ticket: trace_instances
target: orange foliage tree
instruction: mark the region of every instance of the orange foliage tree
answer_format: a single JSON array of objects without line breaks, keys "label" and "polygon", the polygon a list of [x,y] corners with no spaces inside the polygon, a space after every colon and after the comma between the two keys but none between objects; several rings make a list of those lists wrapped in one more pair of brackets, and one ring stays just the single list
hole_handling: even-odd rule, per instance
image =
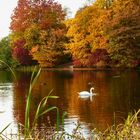
[{"label": "orange foliage tree", "polygon": [[84,7],[78,11],[76,15],[73,19],[66,21],[66,23],[68,30],[67,35],[70,39],[69,43],[66,46],[72,54],[76,66],[98,66],[98,63],[100,63],[100,66],[125,67],[135,67],[140,64],[140,26],[140,0],[96,0],[92,5]]},{"label": "orange foliage tree", "polygon": [[108,51],[113,62],[116,66],[131,67],[135,67],[140,64],[140,1],[138,0],[116,0],[118,1],[114,1],[112,8],[108,11],[105,22],[106,30],[106,34],[108,35],[109,41],[108,47]]},{"label": "orange foliage tree", "polygon": [[88,27],[90,26],[91,17],[93,13],[93,8],[89,6],[90,7],[85,7],[79,10],[76,15],[75,18],[71,19],[66,21],[66,25],[68,29],[67,34],[68,39],[69,37],[69,42],[70,43],[66,44],[66,48],[72,53],[73,60],[76,67],[84,67],[88,65],[88,58],[91,53],[91,48],[92,48],[89,36],[90,34]]},{"label": "orange foliage tree", "polygon": [[[96,49],[100,49],[101,51],[107,48],[107,44],[106,46],[108,40],[104,32],[104,24],[103,20],[104,18],[104,14],[105,10],[98,7],[97,5],[93,4],[94,5],[84,7],[78,11],[74,19],[71,20],[66,22],[66,24],[68,28],[67,36],[70,38],[70,42],[66,45],[67,47],[71,52],[73,56],[74,61],[74,65],[77,67],[78,66],[87,66],[85,67],[92,66],[96,66],[96,64],[91,62],[97,62],[97,63],[103,59],[99,59],[95,58],[98,61],[92,61],[92,59],[94,59],[94,57],[91,56],[98,56],[93,54],[96,53]],[[100,57],[98,58],[102,58],[104,57]]]},{"label": "orange foliage tree", "polygon": [[60,64],[67,60],[67,55],[63,52],[65,52],[64,43],[67,40],[65,36],[66,28],[63,22],[65,17],[65,14],[61,7],[61,5],[56,2],[54,2],[54,0],[19,0],[17,5],[11,18],[12,19],[10,28],[12,32],[11,39],[11,43],[13,47],[15,47],[14,45],[17,40],[21,39],[25,40],[25,44],[21,47],[28,49],[35,60],[37,60],[41,67],[52,67]]}]

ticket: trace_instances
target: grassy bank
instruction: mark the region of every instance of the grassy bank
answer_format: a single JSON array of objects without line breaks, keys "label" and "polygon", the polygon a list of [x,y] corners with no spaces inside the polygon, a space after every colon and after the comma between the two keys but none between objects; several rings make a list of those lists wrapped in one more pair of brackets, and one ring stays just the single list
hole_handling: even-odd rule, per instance
[{"label": "grassy bank", "polygon": [[[123,124],[114,125],[108,128],[104,131],[103,132],[99,131],[95,128],[95,129],[91,131],[88,138],[83,135],[81,131],[80,125],[77,125],[76,127],[71,134],[66,133],[65,130],[61,129],[61,131],[57,131],[57,128],[51,127],[44,131],[36,131],[35,126],[31,128],[24,126],[20,124],[18,125],[20,126],[17,134],[15,134],[5,135],[4,132],[10,125],[10,124],[5,127],[0,133],[0,140],[2,139],[5,140],[24,140],[22,139],[31,140],[139,140],[140,138],[140,124],[138,120],[138,115],[139,117],[140,110],[133,115],[128,115],[128,117]],[[25,134],[21,133],[21,127],[23,131],[24,130]]]}]

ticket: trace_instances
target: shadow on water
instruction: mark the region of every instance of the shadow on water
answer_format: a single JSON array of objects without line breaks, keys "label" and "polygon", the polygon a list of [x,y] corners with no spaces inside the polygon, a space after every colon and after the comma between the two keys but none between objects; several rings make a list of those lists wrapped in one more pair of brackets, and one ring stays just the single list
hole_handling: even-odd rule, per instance
[{"label": "shadow on water", "polygon": [[[33,90],[32,97],[31,110],[32,110],[31,114],[31,118],[32,118],[38,103],[45,96],[53,89],[53,95],[59,96],[59,99],[54,99],[49,101],[49,106],[54,105],[58,106],[61,114],[65,111],[69,113],[65,119],[65,129],[68,131],[72,130],[75,126],[74,127],[74,123],[81,122],[81,125],[84,127],[85,131],[89,131],[95,127],[101,130],[106,129],[108,125],[112,125],[114,122],[114,111],[115,113],[117,123],[122,122],[127,117],[128,113],[140,108],[140,89],[139,91],[140,83],[140,74],[135,71],[89,71],[42,71],[36,84]],[[31,73],[18,72],[17,77],[18,82],[13,81],[13,105],[11,106],[13,115],[15,119],[14,122],[19,122],[24,124],[25,102],[27,96],[29,85]],[[38,127],[42,128],[42,124],[54,126],[56,122],[56,113],[53,111],[38,122]],[[94,88],[94,92],[98,95],[93,97],[93,102],[89,98],[85,99],[79,98],[77,92],[85,90],[88,91],[92,85]],[[48,123],[48,116],[49,116],[51,124]],[[4,80],[2,79],[0,76],[0,81]],[[7,79],[6,74],[5,79]]]}]

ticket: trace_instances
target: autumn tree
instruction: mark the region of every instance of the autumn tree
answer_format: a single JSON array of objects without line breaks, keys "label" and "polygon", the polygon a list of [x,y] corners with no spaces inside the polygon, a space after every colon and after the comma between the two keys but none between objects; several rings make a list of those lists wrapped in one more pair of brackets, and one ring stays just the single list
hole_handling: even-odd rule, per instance
[{"label": "autumn tree", "polygon": [[135,67],[140,64],[140,41],[139,43],[140,37],[140,1],[138,0],[96,0],[96,2],[89,6],[80,9],[77,13],[74,19],[67,21],[66,23],[68,30],[67,35],[70,39],[69,44],[68,42],[67,47],[72,54],[76,66],[95,66],[102,62],[102,66],[106,66],[110,65],[112,67]]},{"label": "autumn tree", "polygon": [[110,7],[113,3],[115,0],[96,0],[94,4],[95,5],[102,9],[106,9],[110,8]]},{"label": "autumn tree", "polygon": [[138,65],[139,65],[140,61],[140,1],[138,0],[118,0],[113,3],[112,9],[110,9],[106,15],[107,15],[107,17],[105,21],[106,23],[106,34],[108,34],[109,42],[108,47],[108,51],[113,62],[116,66],[134,67]]},{"label": "autumn tree", "polygon": [[[95,59],[99,61],[103,61],[101,60],[104,57],[99,57],[100,59],[94,58],[93,56],[97,56],[96,53],[96,49],[98,49],[97,52],[99,52],[98,50],[102,51],[104,52],[107,48],[107,44],[108,40],[104,31],[105,31],[104,22],[104,17],[106,10],[107,9],[103,9],[94,4],[93,5],[87,6],[85,7],[80,9],[77,13],[74,19],[67,21],[66,24],[68,28],[67,36],[70,38],[70,42],[67,45],[68,48],[72,53],[74,61],[74,65],[79,67],[80,66],[95,66],[97,65],[95,64],[99,62],[95,61],[92,61],[92,59]],[[108,54],[107,52],[106,50],[106,54]],[[96,63],[94,63],[92,62],[96,62]]]},{"label": "autumn tree", "polygon": [[43,67],[52,67],[60,64],[67,60],[67,55],[63,52],[65,52],[64,44],[67,40],[65,36],[66,28],[63,22],[65,17],[65,14],[61,7],[61,5],[56,2],[52,0],[19,0],[17,8],[15,8],[14,12],[11,18],[12,20],[10,28],[11,28],[12,32],[12,38],[11,45],[12,43],[14,48],[15,47],[14,45],[16,41],[20,39],[25,40],[25,44],[21,47],[28,49],[28,50],[35,60],[37,60],[39,64]]},{"label": "autumn tree", "polygon": [[36,62],[32,60],[32,57],[28,49],[23,47],[25,43],[25,40],[21,39],[18,40],[17,39],[15,43],[14,41],[14,48],[12,50],[12,55],[14,59],[18,62],[20,63],[18,64],[26,65],[30,65],[34,63],[36,63]]},{"label": "autumn tree", "polygon": [[30,26],[31,25],[28,25],[32,23],[28,22],[30,20],[28,19],[30,16],[30,9],[29,11],[30,5],[28,0],[19,0],[18,3],[17,7],[15,8],[13,13],[11,17],[11,21],[12,20],[10,24],[10,29],[14,32],[20,32],[25,31],[26,28]]},{"label": "autumn tree", "polygon": [[90,41],[89,43],[88,36],[89,36],[88,27],[90,24],[90,19],[93,12],[93,9],[88,7],[83,7],[85,8],[80,9],[77,13],[75,17],[75,18],[67,20],[66,23],[67,29],[68,27],[67,37],[69,38],[69,42],[66,46],[67,49],[70,50],[71,53],[73,58],[74,64],[75,66],[82,67],[80,66],[84,67],[87,66],[88,62],[88,58],[90,54],[91,50]]}]

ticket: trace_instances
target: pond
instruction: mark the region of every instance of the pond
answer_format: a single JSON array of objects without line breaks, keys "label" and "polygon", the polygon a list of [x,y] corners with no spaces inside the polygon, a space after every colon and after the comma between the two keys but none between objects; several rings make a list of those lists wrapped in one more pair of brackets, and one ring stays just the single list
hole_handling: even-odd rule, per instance
[{"label": "pond", "polygon": [[[49,106],[56,106],[59,108],[61,116],[65,112],[67,112],[67,115],[64,120],[64,127],[65,131],[71,133],[78,123],[80,123],[84,135],[88,135],[89,131],[95,128],[101,130],[105,130],[109,126],[113,125],[115,121],[117,123],[122,123],[127,116],[129,112],[137,111],[140,107],[140,72],[134,71],[135,70],[112,71],[80,70],[42,70],[40,75],[33,89],[32,95],[31,108],[31,120],[32,120],[37,106],[39,102],[44,96],[48,95],[51,90],[52,94],[60,97],[57,99],[52,99],[48,101]],[[12,122],[10,129],[12,129],[13,133],[17,131],[17,123],[21,123],[24,124],[25,105],[31,76],[31,72],[16,72],[17,79],[15,80],[10,72],[6,71],[0,71],[0,125],[1,123],[0,131],[8,124]],[[41,119],[39,120],[38,125],[38,129],[48,126],[55,126],[56,122],[56,112],[52,111]],[[85,90],[88,91],[92,87],[94,87],[94,91],[97,95],[92,97],[92,101],[90,98],[83,99],[78,96],[78,92]]]}]

